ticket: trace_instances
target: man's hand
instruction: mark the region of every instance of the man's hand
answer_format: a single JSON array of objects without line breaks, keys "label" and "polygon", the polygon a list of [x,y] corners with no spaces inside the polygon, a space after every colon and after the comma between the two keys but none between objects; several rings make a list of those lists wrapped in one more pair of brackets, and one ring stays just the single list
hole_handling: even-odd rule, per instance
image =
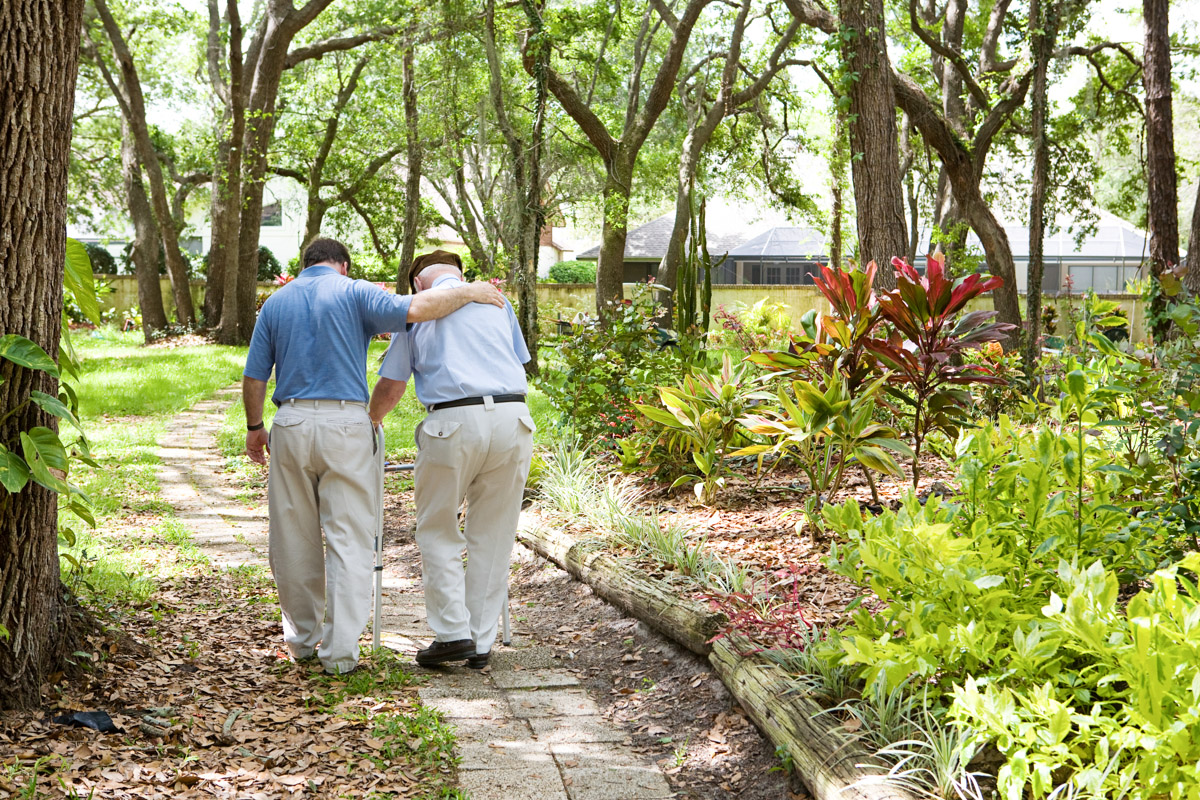
[{"label": "man's hand", "polygon": [[267,459],[265,454],[269,454],[269,439],[267,430],[263,429],[248,432],[246,436],[246,454],[253,462],[263,465],[267,465]]},{"label": "man's hand", "polygon": [[471,292],[471,300],[477,303],[490,304],[504,308],[504,300],[503,296],[495,286],[489,282],[485,281],[476,281],[467,285]]}]

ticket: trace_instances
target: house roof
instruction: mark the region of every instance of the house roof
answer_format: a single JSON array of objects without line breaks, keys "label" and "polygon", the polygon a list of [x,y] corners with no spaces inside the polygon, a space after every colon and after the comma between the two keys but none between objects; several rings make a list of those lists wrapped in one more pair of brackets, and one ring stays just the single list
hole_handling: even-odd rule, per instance
[{"label": "house roof", "polygon": [[[666,254],[674,222],[673,211],[627,232],[625,255],[625,261],[660,261]],[[707,250],[715,257],[731,250],[745,238],[745,232],[723,232],[716,230],[714,225],[710,223],[706,226]],[[576,256],[577,260],[598,260],[601,246],[597,245]]]},{"label": "house roof", "polygon": [[773,228],[729,250],[729,258],[760,257],[764,258],[777,257],[803,257],[818,260],[828,259],[828,249],[825,235],[813,229],[805,227],[782,226]]},{"label": "house roof", "polygon": [[[1081,261],[1140,262],[1149,256],[1149,243],[1148,234],[1129,223],[1110,214],[1102,212],[1094,233],[1084,237],[1076,245],[1076,234],[1063,224],[1056,232],[1047,234],[1044,239],[1043,258],[1050,260]],[[1028,261],[1029,255],[1029,226],[1005,223],[1003,227],[1009,242],[1014,260],[1020,262]],[[982,251],[982,246],[977,236],[972,232],[967,239],[967,246]],[[929,252],[929,237],[925,234],[918,248],[919,253]]]}]

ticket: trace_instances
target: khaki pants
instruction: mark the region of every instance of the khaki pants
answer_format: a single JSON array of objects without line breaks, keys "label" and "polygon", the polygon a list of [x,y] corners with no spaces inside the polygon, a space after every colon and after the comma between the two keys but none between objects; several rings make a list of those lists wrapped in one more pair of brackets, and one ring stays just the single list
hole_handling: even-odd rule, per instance
[{"label": "khaki pants", "polygon": [[269,514],[269,560],[277,586],[282,610],[285,641],[295,658],[309,657],[320,643],[319,658],[330,672],[349,672],[358,662],[358,641],[370,616],[374,534],[379,503],[375,436],[364,405],[330,400],[286,401],[275,415],[270,432],[271,455],[268,486]]},{"label": "khaki pants", "polygon": [[[473,638],[478,653],[489,653],[496,637],[498,620],[507,592],[509,563],[531,458],[534,423],[524,402],[449,408],[431,412],[415,430],[418,449],[415,468],[416,537],[420,550],[428,622],[439,642]],[[464,498],[467,502],[465,526],[460,532],[457,514]],[[461,560],[464,545],[468,554],[465,571]]]}]

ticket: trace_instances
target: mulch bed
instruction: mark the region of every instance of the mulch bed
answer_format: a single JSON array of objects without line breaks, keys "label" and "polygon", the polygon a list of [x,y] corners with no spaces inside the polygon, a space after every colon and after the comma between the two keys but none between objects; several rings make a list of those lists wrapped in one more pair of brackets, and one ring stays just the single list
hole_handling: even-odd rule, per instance
[{"label": "mulch bed", "polygon": [[[234,573],[219,574],[200,569],[160,590],[153,602],[120,618],[121,635],[96,633],[79,657],[90,664],[80,679],[46,687],[46,707],[31,713],[6,712],[0,716],[0,798],[29,795],[34,780],[36,796],[115,798],[205,797],[258,799],[363,795],[372,792],[398,797],[423,796],[452,776],[449,764],[427,766],[411,763],[408,744],[389,741],[376,737],[375,720],[387,715],[411,713],[417,702],[414,689],[405,688],[367,695],[345,695],[345,679],[325,678],[319,664],[295,664],[285,654],[273,587]],[[81,711],[105,711],[120,731],[108,733],[52,722],[53,718]],[[342,697],[330,708],[323,697]]]}]

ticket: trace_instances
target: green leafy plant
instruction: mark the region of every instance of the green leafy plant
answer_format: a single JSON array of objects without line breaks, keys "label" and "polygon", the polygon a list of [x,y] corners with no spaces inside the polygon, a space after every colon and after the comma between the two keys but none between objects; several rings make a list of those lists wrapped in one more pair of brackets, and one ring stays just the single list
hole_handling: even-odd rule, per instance
[{"label": "green leafy plant", "polygon": [[750,432],[766,437],[771,443],[751,445],[734,452],[734,456],[758,455],[760,467],[767,453],[775,457],[775,464],[785,457],[795,461],[808,478],[812,491],[818,495],[832,496],[840,489],[847,469],[853,463],[861,464],[863,468],[903,478],[903,472],[891,453],[912,457],[912,451],[892,427],[873,421],[873,414],[879,393],[888,376],[883,375],[851,396],[847,379],[835,370],[826,380],[827,388],[823,390],[809,381],[795,380],[774,395],[760,395],[760,399],[777,399],[781,409],[746,416],[740,421]]},{"label": "green leafy plant", "polygon": [[632,297],[607,317],[604,324],[593,318],[572,326],[570,332],[560,335],[548,353],[538,385],[561,416],[579,435],[608,449],[633,431],[635,416],[634,404],[652,395],[664,374],[677,373],[678,358],[664,345],[656,320],[660,310],[651,287],[643,285],[635,288]]},{"label": "green leafy plant", "polygon": [[596,278],[596,263],[576,260],[569,260],[552,264],[548,272],[548,278],[550,282],[565,284],[587,284],[594,283]]},{"label": "green leafy plant", "polygon": [[[17,438],[0,444],[0,502],[7,502],[8,496],[22,492],[31,481],[63,496],[67,510],[91,526],[95,525],[90,498],[81,490],[68,482],[71,463],[75,459],[95,467],[84,431],[77,417],[78,400],[68,383],[60,383],[57,396],[36,390],[0,417],[0,423],[34,405],[50,416],[64,421],[76,429],[79,435],[73,442],[64,443],[58,431],[41,425],[18,433]],[[14,334],[0,335],[0,357],[20,367],[45,373],[58,380],[64,371],[78,376],[77,359],[71,346],[66,314],[64,312],[58,363],[40,345],[27,338]],[[98,321],[100,313],[94,290],[91,265],[85,247],[75,240],[67,239],[64,289],[82,310]],[[69,544],[74,544],[74,532],[68,526],[59,531]]]},{"label": "green leafy plant", "polygon": [[669,453],[687,456],[699,472],[700,478],[697,482],[692,474],[686,474],[676,479],[672,488],[694,480],[694,492],[701,503],[710,504],[724,485],[728,469],[726,460],[731,444],[739,433],[739,420],[746,410],[749,396],[746,369],[735,369],[728,354],[724,354],[721,369],[714,375],[697,372],[686,376],[679,387],[658,387],[662,408],[636,403],[637,410],[661,430],[655,442],[661,442]]},{"label": "green leafy plant", "polygon": [[1000,277],[983,278],[975,273],[956,281],[946,278],[943,257],[934,256],[929,258],[926,275],[922,276],[902,259],[894,258],[898,288],[879,298],[880,313],[893,327],[893,333],[885,339],[873,339],[864,343],[865,347],[893,372],[889,392],[912,409],[913,453],[913,486],[918,486],[920,476],[919,459],[923,441],[931,430],[940,429],[953,436],[966,421],[964,414],[972,398],[965,386],[999,382],[998,378],[982,365],[956,363],[957,357],[966,349],[1005,339],[1013,328],[1011,324],[987,322],[997,315],[995,311],[976,311],[957,317],[969,300],[1002,284]]}]

